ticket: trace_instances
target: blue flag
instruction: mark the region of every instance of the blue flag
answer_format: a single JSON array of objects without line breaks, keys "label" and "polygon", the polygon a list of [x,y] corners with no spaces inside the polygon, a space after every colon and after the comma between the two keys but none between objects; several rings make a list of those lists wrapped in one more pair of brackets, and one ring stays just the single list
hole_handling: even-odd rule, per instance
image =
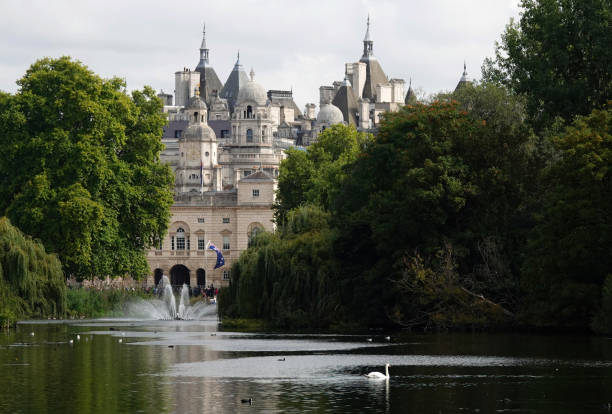
[{"label": "blue flag", "polygon": [[214,269],[221,267],[225,264],[224,258],[220,250],[213,244],[209,241],[209,245],[208,249],[215,251],[217,255],[216,265],[215,265]]}]

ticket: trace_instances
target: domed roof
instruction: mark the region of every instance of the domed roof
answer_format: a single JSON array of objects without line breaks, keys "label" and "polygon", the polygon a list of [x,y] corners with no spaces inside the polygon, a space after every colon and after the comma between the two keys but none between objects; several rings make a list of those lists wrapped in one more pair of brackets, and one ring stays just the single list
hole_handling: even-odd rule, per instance
[{"label": "domed roof", "polygon": [[216,136],[214,131],[211,127],[203,123],[198,124],[192,124],[188,126],[183,135],[185,140],[196,141],[206,141],[215,140]]},{"label": "domed roof", "polygon": [[330,125],[337,124],[344,122],[344,118],[342,113],[340,109],[334,105],[328,103],[321,106],[320,110],[317,116],[317,123],[326,123]]},{"label": "domed roof", "polygon": [[187,107],[189,109],[207,109],[206,103],[200,98],[199,94],[197,94],[192,97],[189,101]]},{"label": "domed roof", "polygon": [[248,101],[254,101],[257,105],[261,106],[265,106],[267,101],[267,96],[266,92],[263,87],[254,81],[254,73],[251,69],[250,76],[251,74],[251,79],[239,89],[238,95],[236,101],[236,105],[242,104]]}]

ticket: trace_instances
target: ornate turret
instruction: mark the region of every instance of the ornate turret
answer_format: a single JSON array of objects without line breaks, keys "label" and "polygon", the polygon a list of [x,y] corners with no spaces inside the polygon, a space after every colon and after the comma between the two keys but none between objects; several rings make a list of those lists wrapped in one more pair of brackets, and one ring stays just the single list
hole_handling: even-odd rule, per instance
[{"label": "ornate turret", "polygon": [[405,97],[404,103],[407,105],[411,105],[417,103],[416,95],[415,94],[412,88],[411,83],[411,78],[409,82],[409,87],[407,93]]},{"label": "ornate turret", "polygon": [[203,35],[202,42],[200,48],[200,61],[198,65],[198,67],[202,66],[203,68],[204,64],[209,64],[209,50],[206,45],[205,28],[205,23],[203,26]]},{"label": "ornate turret", "polygon": [[229,76],[222,90],[221,89],[220,97],[226,99],[230,108],[230,112],[233,112],[240,88],[249,82],[249,79],[240,62],[240,55],[238,50],[237,60],[232,71]]},{"label": "ornate turret", "polygon": [[[370,33],[370,18],[368,14],[366,33],[363,42],[363,55],[359,61],[366,64],[365,82],[361,93],[363,98],[366,98],[376,103],[376,86],[379,84],[387,84],[388,80],[379,62],[373,54],[373,42]],[[360,98],[357,95],[356,98]]]},{"label": "ornate turret", "polygon": [[218,95],[224,85],[220,81],[214,69],[209,64],[209,50],[206,44],[206,37],[205,24],[203,27],[203,36],[199,51],[200,51],[200,58],[195,70],[200,73],[199,91],[203,100],[209,104],[213,95]]},{"label": "ornate turret", "polygon": [[471,85],[471,81],[469,81],[467,72],[466,68],[466,64],[464,60],[464,70],[460,79],[455,89],[455,91],[467,85]]},{"label": "ornate turret", "polygon": [[370,17],[368,13],[367,24],[367,28],[365,36],[363,42],[363,55],[360,61],[364,61],[369,60],[370,57],[373,57],[373,42],[370,35]]}]

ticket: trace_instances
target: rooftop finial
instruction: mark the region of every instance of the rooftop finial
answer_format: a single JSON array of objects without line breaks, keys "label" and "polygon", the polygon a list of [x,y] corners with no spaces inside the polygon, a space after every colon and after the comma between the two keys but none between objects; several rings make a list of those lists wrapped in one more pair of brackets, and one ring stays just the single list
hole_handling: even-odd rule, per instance
[{"label": "rooftop finial", "polygon": [[465,59],[464,61],[464,69],[463,76],[467,76],[466,63]]},{"label": "rooftop finial", "polygon": [[254,68],[251,68],[250,75],[250,80],[253,81],[254,79],[255,73],[253,69]]},{"label": "rooftop finial", "polygon": [[367,27],[365,36],[364,41],[371,41],[370,32],[369,33],[370,25],[370,16],[368,12],[367,23]]}]

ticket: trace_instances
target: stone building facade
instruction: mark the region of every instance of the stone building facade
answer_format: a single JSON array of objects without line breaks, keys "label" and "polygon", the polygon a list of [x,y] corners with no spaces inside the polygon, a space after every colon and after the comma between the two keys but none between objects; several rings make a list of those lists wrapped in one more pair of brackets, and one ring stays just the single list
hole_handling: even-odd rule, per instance
[{"label": "stone building facade", "polygon": [[[173,169],[175,176],[174,200],[168,236],[147,253],[150,270],[149,284],[157,283],[163,274],[169,276],[173,285],[186,283],[192,286],[227,285],[229,278],[229,269],[247,247],[252,236],[261,230],[274,231],[272,206],[274,202],[279,165],[285,155],[284,150],[292,146],[306,146],[316,141],[318,134],[335,124],[353,125],[359,130],[375,132],[382,112],[398,110],[403,104],[414,103],[415,97],[411,87],[404,95],[404,79],[388,79],[374,53],[368,17],[362,55],[358,62],[346,63],[344,70],[344,80],[320,87],[320,111],[316,114],[316,104],[307,103],[303,113],[293,100],[292,91],[268,90],[256,82],[253,69],[248,76],[241,63],[239,54],[225,83],[221,82],[211,64],[204,30],[197,67],[193,70],[186,68],[176,72],[174,97],[166,93],[160,93],[168,119],[162,140],[165,147],[160,158]],[[216,254],[206,248],[209,240],[222,251],[226,260],[224,268],[214,269]],[[459,85],[468,83],[465,68]]]}]

